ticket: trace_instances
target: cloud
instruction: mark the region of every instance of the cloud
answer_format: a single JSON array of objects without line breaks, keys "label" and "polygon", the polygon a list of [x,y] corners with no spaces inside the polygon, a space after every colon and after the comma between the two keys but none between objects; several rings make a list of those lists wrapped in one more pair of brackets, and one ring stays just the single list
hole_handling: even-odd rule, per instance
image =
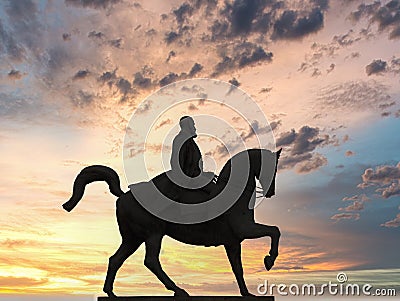
[{"label": "cloud", "polygon": [[168,119],[162,121],[155,127],[155,131],[156,130],[166,125],[174,123],[173,122],[172,120],[168,118]]},{"label": "cloud", "polygon": [[308,15],[302,16],[297,12],[292,10],[288,10],[284,11],[282,15],[276,20],[273,28],[272,39],[296,39],[301,38],[311,33],[317,32],[319,30],[323,27],[324,19],[323,12],[319,9],[313,9]]},{"label": "cloud", "polygon": [[30,287],[46,285],[49,282],[47,278],[35,279],[37,278],[22,277],[4,276],[0,276],[0,286],[4,289],[8,289],[6,288],[12,289],[18,287]]},{"label": "cloud", "polygon": [[378,107],[381,109],[386,109],[395,105],[396,103],[396,101],[393,101],[389,103],[384,103],[379,105]]},{"label": "cloud", "polygon": [[309,173],[318,169],[323,166],[327,165],[328,161],[327,158],[319,154],[314,154],[309,160],[303,161],[296,165],[296,172],[300,174],[302,174]]},{"label": "cloud", "polygon": [[87,77],[88,76],[90,72],[87,70],[80,70],[74,75],[73,79],[75,80],[79,79],[83,79]]},{"label": "cloud", "polygon": [[71,39],[71,34],[69,33],[64,33],[63,32],[62,37],[64,41],[70,41]]},{"label": "cloud", "polygon": [[119,78],[116,82],[116,86],[119,90],[122,95],[121,101],[123,101],[125,100],[127,95],[134,92],[134,90],[132,87],[131,83],[127,80],[123,78]]},{"label": "cloud", "polygon": [[91,31],[88,33],[88,37],[91,38],[101,39],[105,38],[105,35],[101,32]]},{"label": "cloud", "polygon": [[280,125],[280,121],[275,122],[271,122],[269,126],[261,126],[257,120],[253,120],[251,123],[247,132],[242,132],[240,136],[244,141],[256,135],[264,134],[270,132],[268,131],[273,130],[275,129]]},{"label": "cloud", "polygon": [[354,152],[349,150],[345,152],[345,156],[348,157],[355,155],[354,154]]},{"label": "cloud", "polygon": [[[247,0],[235,0],[232,5],[228,6],[225,11],[231,24],[231,30],[232,34],[236,35],[241,34],[247,34],[252,29],[253,22],[258,14],[263,20],[267,15],[260,16],[267,3],[266,1],[259,1],[255,0],[251,1]],[[258,20],[259,24],[254,27],[259,28],[257,29],[268,31],[268,23],[264,21]],[[260,23],[261,23],[267,26],[265,28],[261,28]]]},{"label": "cloud", "polygon": [[348,207],[344,207],[337,209],[340,211],[360,211],[364,209],[364,202],[355,200],[357,201],[352,202],[354,203],[353,204],[346,206]]},{"label": "cloud", "polygon": [[192,103],[188,106],[188,110],[190,111],[194,111],[198,110],[197,106]]},{"label": "cloud", "polygon": [[384,185],[390,184],[394,181],[396,181],[400,180],[400,161],[396,166],[386,165],[376,167],[375,170],[371,168],[366,169],[363,174],[362,177],[363,183],[369,184],[373,184]]},{"label": "cloud", "polygon": [[238,87],[240,86],[240,83],[235,77],[228,81],[230,84],[235,86]]},{"label": "cloud", "polygon": [[318,137],[319,133],[319,128],[313,128],[308,126],[304,126],[296,133],[294,129],[288,132],[282,133],[280,137],[277,139],[276,143],[277,147],[291,145],[291,155],[297,155],[313,151],[316,147],[324,142],[328,142],[330,136]]},{"label": "cloud", "polygon": [[174,31],[169,31],[171,32],[167,32],[165,35],[164,41],[168,44],[170,44],[175,41],[180,37],[180,33],[179,35],[178,33]]},{"label": "cloud", "polygon": [[118,3],[122,1],[120,0],[65,0],[66,5],[71,5],[79,7],[87,8],[100,9],[104,9],[108,8],[113,5]]},{"label": "cloud", "polygon": [[150,88],[152,85],[152,81],[150,77],[146,77],[141,73],[143,72],[136,72],[134,76],[133,85],[141,88],[144,89]]},{"label": "cloud", "polygon": [[360,194],[362,195],[355,195],[351,197],[345,197],[341,200],[344,201],[362,201],[360,202],[370,201],[370,199],[364,194]]},{"label": "cloud", "polygon": [[387,69],[387,62],[380,59],[376,60],[375,60],[365,67],[366,72],[368,76],[375,74],[379,74],[384,73]]},{"label": "cloud", "polygon": [[90,105],[94,100],[94,95],[87,91],[81,90],[79,90],[76,94],[71,97],[71,100],[74,105],[78,107],[84,107]]},{"label": "cloud", "polygon": [[[321,43],[315,42],[311,45],[309,53],[306,53],[305,59],[300,65],[297,71],[304,72],[311,69],[315,77],[322,74],[321,70],[322,68],[326,69],[326,73],[329,74],[335,69],[336,65],[335,63],[331,63],[328,68],[321,66],[321,62],[326,63],[326,58],[336,59],[338,55],[342,50],[348,52],[349,46],[352,46],[357,42],[364,40],[369,39],[369,35],[366,34],[361,31],[357,32],[352,29],[343,34],[333,36],[330,42],[326,43]],[[354,59],[360,56],[360,54],[354,52],[350,55],[347,55],[346,58],[350,58]]]},{"label": "cloud", "polygon": [[273,88],[271,87],[265,87],[267,88],[263,88],[258,92],[261,93],[270,93],[268,92],[272,91]]},{"label": "cloud", "polygon": [[188,3],[184,2],[186,3],[181,4],[178,9],[173,10],[173,14],[175,15],[177,23],[180,25],[182,25],[185,20],[192,15],[193,11],[193,7]]},{"label": "cloud", "polygon": [[173,72],[170,72],[159,81],[159,83],[160,87],[165,86],[179,79],[179,75]]},{"label": "cloud", "polygon": [[400,4],[398,0],[394,0],[388,2],[385,4],[380,1],[376,1],[371,4],[360,4],[357,9],[351,13],[350,17],[354,22],[360,21],[361,18],[366,18],[370,24],[377,24],[379,31],[389,31],[389,39],[394,39],[400,37],[400,20],[399,16],[400,10]]},{"label": "cloud", "polygon": [[227,49],[227,53],[223,55],[220,62],[214,67],[214,71],[213,76],[215,76],[233,69],[238,69],[264,62],[271,62],[273,55],[271,52],[266,52],[263,47],[253,43],[245,42],[237,45],[231,50]]},{"label": "cloud", "polygon": [[117,38],[119,39],[116,39],[108,41],[109,45],[113,46],[112,47],[118,48],[120,49],[121,48],[123,43],[123,39],[121,38]]},{"label": "cloud", "polygon": [[386,199],[393,196],[397,196],[400,195],[400,179],[399,181],[391,183],[391,185],[386,187],[377,189],[376,192],[381,192],[381,196]]},{"label": "cloud", "polygon": [[350,219],[358,220],[360,218],[360,214],[358,213],[339,213],[334,215],[330,218],[336,221],[345,220],[352,220]]},{"label": "cloud", "polygon": [[174,57],[176,56],[176,52],[172,50],[171,50],[168,55],[168,56],[166,60],[167,63]]},{"label": "cloud", "polygon": [[335,64],[333,63],[331,63],[329,67],[326,71],[327,73],[331,73],[335,68]]},{"label": "cloud", "polygon": [[389,228],[395,228],[400,227],[400,213],[398,214],[397,214],[395,218],[386,222],[382,224],[381,225],[381,226]]},{"label": "cloud", "polygon": [[17,61],[21,61],[24,56],[25,52],[23,48],[17,43],[12,34],[11,34],[5,29],[3,25],[2,20],[0,20],[0,42],[1,40],[0,46],[1,52],[7,54],[10,59]]},{"label": "cloud", "polygon": [[112,71],[107,71],[102,74],[99,78],[99,81],[103,83],[103,84],[107,82],[110,87],[112,85],[114,80],[117,79],[116,73],[116,69]]},{"label": "cloud", "polygon": [[364,111],[369,108],[379,109],[379,105],[390,102],[392,98],[388,93],[388,87],[373,80],[369,81],[351,81],[327,86],[321,89],[317,98],[322,111],[332,112],[333,111],[346,111],[350,112],[357,111]]},{"label": "cloud", "polygon": [[22,78],[25,74],[22,74],[20,71],[13,69],[8,73],[8,78],[12,79],[13,80],[18,80]]},{"label": "cloud", "polygon": [[3,48],[2,52],[6,53],[11,60],[16,61],[20,61],[30,54],[38,58],[42,54],[40,50],[42,43],[42,32],[43,26],[38,17],[39,10],[36,4],[30,0],[22,0],[20,1],[9,1],[5,2],[5,11],[8,18],[9,28],[3,25],[2,21],[0,21],[0,49]]},{"label": "cloud", "polygon": [[203,66],[201,64],[197,63],[195,63],[192,67],[189,73],[189,77],[193,77],[194,76],[198,73],[203,69]]},{"label": "cloud", "polygon": [[289,149],[284,152],[288,154],[279,160],[279,169],[290,169],[296,167],[296,173],[308,173],[314,171],[328,163],[327,159],[319,153],[311,153],[319,146],[323,146],[334,143],[337,143],[336,140],[332,140],[328,135],[320,135],[319,128],[315,128],[307,126],[303,126],[297,133],[294,128],[289,131],[281,133],[279,137],[276,140],[276,147],[286,147]]},{"label": "cloud", "polygon": [[223,40],[229,38],[243,37],[245,34],[247,38],[253,34],[259,34],[271,39],[298,39],[315,32],[319,30],[323,27],[324,17],[324,12],[328,7],[328,1],[304,1],[301,6],[297,6],[290,2],[277,1],[251,0],[236,0],[225,2],[225,6],[218,11],[219,15],[211,27],[212,40]]}]

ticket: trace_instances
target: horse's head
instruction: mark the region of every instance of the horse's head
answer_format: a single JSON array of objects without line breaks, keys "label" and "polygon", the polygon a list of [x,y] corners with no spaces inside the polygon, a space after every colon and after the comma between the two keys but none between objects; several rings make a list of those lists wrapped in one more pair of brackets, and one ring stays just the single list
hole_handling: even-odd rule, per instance
[{"label": "horse's head", "polygon": [[[282,150],[282,148],[275,153],[273,153],[261,150],[260,163],[264,167],[260,167],[260,171],[255,174],[260,183],[263,191],[263,196],[267,198],[271,198],[275,193],[275,181],[278,163],[279,158]],[[272,181],[271,180],[271,165],[274,170]]]}]

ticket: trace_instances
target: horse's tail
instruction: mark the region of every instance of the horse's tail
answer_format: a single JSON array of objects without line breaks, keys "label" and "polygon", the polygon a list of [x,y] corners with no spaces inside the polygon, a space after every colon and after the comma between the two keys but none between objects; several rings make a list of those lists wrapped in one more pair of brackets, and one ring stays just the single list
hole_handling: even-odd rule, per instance
[{"label": "horse's tail", "polygon": [[67,202],[62,205],[65,210],[69,212],[76,206],[81,199],[84,193],[85,187],[88,184],[97,181],[105,181],[109,185],[109,189],[112,194],[118,197],[124,193],[120,187],[120,182],[118,174],[112,169],[108,167],[100,165],[93,165],[85,168],[79,173],[74,182],[73,189],[73,193],[71,197]]}]

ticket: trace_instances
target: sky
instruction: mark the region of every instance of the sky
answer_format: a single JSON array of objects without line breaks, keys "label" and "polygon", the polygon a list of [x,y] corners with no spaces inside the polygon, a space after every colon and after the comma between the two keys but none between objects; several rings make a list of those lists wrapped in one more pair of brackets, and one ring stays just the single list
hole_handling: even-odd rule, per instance
[{"label": "sky", "polygon": [[[215,137],[207,136],[207,129],[200,116],[217,116],[230,124],[240,138],[251,146],[254,138],[272,128],[276,148],[283,148],[278,168],[276,196],[261,202],[254,212],[259,223],[278,226],[282,232],[279,257],[273,269],[267,273],[262,263],[270,242],[267,238],[244,241],[242,253],[245,275],[249,289],[255,294],[258,285],[266,280],[277,283],[302,283],[335,281],[337,272],[345,272],[353,283],[371,283],[376,287],[400,287],[400,262],[398,258],[400,226],[400,104],[400,1],[316,0],[299,1],[257,0],[205,0],[169,1],[83,0],[13,1],[0,2],[0,187],[0,299],[57,297],[60,301],[76,296],[80,300],[90,300],[101,291],[109,258],[119,246],[120,238],[115,217],[115,201],[104,182],[88,185],[83,201],[69,214],[60,207],[70,196],[73,180],[83,167],[95,164],[109,165],[119,173],[123,190],[127,190],[129,183],[124,171],[124,147],[129,149],[129,158],[142,155],[143,143],[133,139],[127,143],[125,133],[135,135],[150,131],[145,146],[151,176],[163,171],[161,162],[167,161],[170,149],[163,139],[176,133],[179,116],[191,115],[198,119],[198,143],[208,169],[218,172],[228,158],[225,147],[235,145],[238,140],[222,127],[213,128]],[[162,241],[161,264],[173,280],[193,295],[235,295],[239,292],[222,247],[208,248],[184,245],[167,237]],[[207,78],[228,82],[242,89],[259,107],[269,124],[256,119],[250,122],[227,108],[206,99],[184,102],[172,108],[158,118],[150,130],[138,124],[132,128],[128,126],[135,110],[146,116],[164,104],[150,97],[161,88],[178,81]],[[114,291],[122,295],[170,295],[143,264],[144,250],[143,245],[119,270]],[[137,180],[147,179],[145,174],[137,173]],[[151,101],[145,106],[139,105],[149,97]],[[259,116],[250,112],[250,119]]]}]

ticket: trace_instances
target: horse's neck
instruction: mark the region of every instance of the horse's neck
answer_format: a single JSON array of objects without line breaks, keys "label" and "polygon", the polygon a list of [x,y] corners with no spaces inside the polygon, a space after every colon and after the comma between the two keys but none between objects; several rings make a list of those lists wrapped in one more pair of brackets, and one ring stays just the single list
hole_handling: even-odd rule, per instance
[{"label": "horse's neck", "polygon": [[[248,208],[251,198],[254,192],[256,187],[255,174],[254,169],[257,162],[256,154],[254,151],[250,152],[249,150],[250,167],[244,166],[243,168],[240,168],[241,160],[240,158],[231,158],[225,165],[221,171],[217,183],[216,195],[221,192],[226,188],[227,185],[231,186],[227,189],[232,188],[236,190],[239,186],[241,190],[241,197],[238,199],[237,204],[239,207]],[[243,173],[247,173],[247,181],[244,181],[243,177]],[[232,160],[235,165],[237,161],[239,165],[232,169]],[[238,178],[240,178],[243,180],[237,181],[240,183],[235,183]],[[231,174],[231,170],[232,171],[237,174]],[[248,167],[248,170],[244,170]]]}]

